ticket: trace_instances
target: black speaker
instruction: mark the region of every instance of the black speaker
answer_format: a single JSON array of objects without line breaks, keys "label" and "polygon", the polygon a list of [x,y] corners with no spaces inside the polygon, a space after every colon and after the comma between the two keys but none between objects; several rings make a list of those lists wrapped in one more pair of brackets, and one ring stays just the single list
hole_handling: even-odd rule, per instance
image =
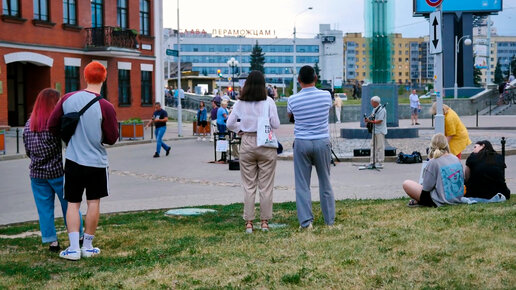
[{"label": "black speaker", "polygon": [[229,160],[228,162],[229,166],[229,170],[240,170],[239,160],[237,159],[235,160]]},{"label": "black speaker", "polygon": [[[354,149],[353,152],[353,156],[355,157],[366,156],[370,156],[371,153],[370,148],[360,148],[358,149]],[[391,146],[387,146],[385,149],[385,156],[396,156],[396,148]]]}]

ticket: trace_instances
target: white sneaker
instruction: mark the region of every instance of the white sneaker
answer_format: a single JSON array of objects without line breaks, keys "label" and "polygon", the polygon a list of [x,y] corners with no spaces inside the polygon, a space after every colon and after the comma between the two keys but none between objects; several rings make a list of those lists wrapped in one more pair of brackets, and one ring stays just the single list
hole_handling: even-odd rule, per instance
[{"label": "white sneaker", "polygon": [[199,137],[198,136],[197,141],[201,141],[201,137]]},{"label": "white sneaker", "polygon": [[81,256],[87,258],[89,258],[96,255],[100,254],[100,249],[95,247],[96,248],[88,249],[82,246],[81,251]]},{"label": "white sneaker", "polygon": [[206,138],[202,138],[202,141],[205,142],[206,140]]},{"label": "white sneaker", "polygon": [[63,251],[60,252],[59,257],[62,258],[70,260],[80,260],[81,256],[81,251],[77,250],[71,251],[70,248],[68,248]]},{"label": "white sneaker", "polygon": [[311,222],[308,226],[304,227],[300,226],[299,229],[301,230],[305,230],[309,231],[313,230],[313,226]]}]

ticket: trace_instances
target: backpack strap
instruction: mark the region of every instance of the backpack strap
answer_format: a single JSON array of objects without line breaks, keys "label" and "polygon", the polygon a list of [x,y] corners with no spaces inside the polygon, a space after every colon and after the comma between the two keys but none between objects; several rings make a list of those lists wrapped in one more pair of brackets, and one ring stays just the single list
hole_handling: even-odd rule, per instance
[{"label": "backpack strap", "polygon": [[81,115],[92,105],[96,102],[100,100],[103,97],[99,96],[93,99],[85,106],[79,111],[79,116],[83,116]]}]

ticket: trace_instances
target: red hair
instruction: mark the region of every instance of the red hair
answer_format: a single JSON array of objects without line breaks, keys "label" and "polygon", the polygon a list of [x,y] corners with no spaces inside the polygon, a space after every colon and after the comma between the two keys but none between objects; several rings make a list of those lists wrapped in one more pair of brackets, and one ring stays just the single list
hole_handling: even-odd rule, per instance
[{"label": "red hair", "polygon": [[34,132],[39,132],[48,130],[48,126],[47,122],[55,106],[59,100],[61,94],[57,90],[50,88],[46,88],[41,91],[38,95],[34,104],[30,119],[30,130]]},{"label": "red hair", "polygon": [[100,63],[95,61],[93,61],[86,66],[84,70],[84,75],[85,79],[88,84],[99,84],[104,82],[106,78],[107,74],[106,68]]}]

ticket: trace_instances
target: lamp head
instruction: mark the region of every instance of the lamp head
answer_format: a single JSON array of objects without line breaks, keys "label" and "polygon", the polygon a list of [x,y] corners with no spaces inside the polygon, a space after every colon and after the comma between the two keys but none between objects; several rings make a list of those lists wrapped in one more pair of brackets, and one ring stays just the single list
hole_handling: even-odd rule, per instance
[{"label": "lamp head", "polygon": [[472,44],[472,40],[470,38],[466,38],[464,41],[464,44],[468,46]]}]

